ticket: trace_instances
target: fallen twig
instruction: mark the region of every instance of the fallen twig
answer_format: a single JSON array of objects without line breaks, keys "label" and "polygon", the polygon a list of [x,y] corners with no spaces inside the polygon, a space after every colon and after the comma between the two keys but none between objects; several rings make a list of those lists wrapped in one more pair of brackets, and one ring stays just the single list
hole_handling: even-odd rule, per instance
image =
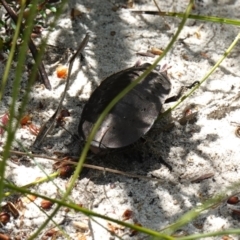
[{"label": "fallen twig", "polygon": [[[175,183],[177,182],[164,179],[155,178],[139,175],[114,169],[108,168],[103,167],[85,163],[82,167],[87,168],[109,173],[121,175],[126,177],[137,178],[142,180],[151,181],[164,182],[168,181],[168,183],[173,184],[177,184]],[[11,152],[10,150],[10,154],[13,154],[23,156],[28,156],[31,158],[40,158],[50,160],[56,162],[61,162],[61,164],[71,164],[76,166],[78,164],[77,159],[78,161],[78,157],[72,157],[66,158],[68,157],[61,158],[57,158],[40,155],[36,154],[28,153],[17,151],[12,150]],[[73,160],[68,160],[71,159]],[[1,151],[0,153],[1,155]]]}]

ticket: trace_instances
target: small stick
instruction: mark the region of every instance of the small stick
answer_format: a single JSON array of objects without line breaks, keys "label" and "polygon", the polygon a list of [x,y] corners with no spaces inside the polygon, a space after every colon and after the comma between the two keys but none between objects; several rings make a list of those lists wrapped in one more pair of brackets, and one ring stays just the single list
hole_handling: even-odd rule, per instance
[{"label": "small stick", "polygon": [[141,14],[156,15],[162,15],[162,12],[156,11],[148,11],[136,10],[132,10],[131,13],[136,14]]},{"label": "small stick", "polygon": [[33,147],[39,147],[44,139],[51,130],[54,124],[55,120],[61,109],[64,98],[65,98],[66,92],[69,86],[69,81],[71,73],[73,63],[77,55],[78,55],[83,51],[87,44],[89,40],[89,33],[87,33],[85,37],[81,43],[78,49],[74,55],[73,55],[69,61],[69,65],[68,74],[66,82],[64,91],[59,103],[59,104],[55,112],[41,128],[39,133],[34,143],[33,142]]},{"label": "small stick", "polygon": [[151,57],[154,58],[155,56],[155,55],[149,52],[137,52],[136,54],[139,56]]},{"label": "small stick", "polygon": [[207,173],[200,176],[191,180],[191,183],[198,183],[206,179],[212,178],[214,175],[214,173],[210,172],[212,173]]},{"label": "small stick", "polygon": [[[42,62],[43,61],[41,61],[38,67],[39,74],[40,74],[42,81],[47,89],[50,90],[51,90],[51,85],[49,81],[48,76],[45,70],[45,68]],[[1,2],[4,7],[14,22],[16,25],[17,23],[17,15],[15,11],[11,9],[5,0],[1,0]],[[31,38],[30,37],[28,45],[33,57],[35,60],[37,59],[38,51]],[[21,26],[20,31],[23,32],[24,27],[22,23]]]},{"label": "small stick", "polygon": [[[137,178],[142,180],[153,181],[161,182],[165,181],[158,178],[153,178],[141,175],[137,175],[132,173],[120,171],[120,170],[113,169],[107,168],[100,166],[93,165],[84,163],[83,166],[83,167],[91,169],[98,170],[103,172],[107,172],[133,178]],[[77,161],[68,160],[65,160],[65,158],[61,158],[61,159],[50,157],[34,154],[29,154],[24,152],[16,151],[13,150],[9,152],[12,154],[23,156],[28,156],[31,158],[41,158],[54,161],[56,162],[60,162],[63,164],[71,164],[76,166],[77,164],[78,156],[75,160]],[[169,180],[169,183],[171,184],[175,184],[177,183],[173,180],[174,181]],[[74,160],[74,157],[69,157],[71,158]],[[3,153],[1,152],[0,152],[1,155]]]}]

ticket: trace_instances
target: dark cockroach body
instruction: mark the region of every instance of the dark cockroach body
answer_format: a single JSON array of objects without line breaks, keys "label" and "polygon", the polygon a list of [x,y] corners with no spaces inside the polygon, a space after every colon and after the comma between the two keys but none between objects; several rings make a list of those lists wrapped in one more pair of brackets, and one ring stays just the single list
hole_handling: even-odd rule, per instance
[{"label": "dark cockroach body", "polygon": [[[171,84],[166,72],[161,72],[155,69],[139,83],[115,105],[105,118],[97,132],[91,144],[94,147],[100,149],[114,149],[127,146],[137,141],[142,136],[147,133],[154,123],[158,116],[166,99],[170,92],[171,88]],[[106,78],[95,90],[86,104],[83,110],[78,129],[79,135],[85,140],[89,135],[93,127],[99,116],[116,95],[129,85],[133,81],[135,80],[152,64],[146,63],[139,66],[135,66],[116,73]]]}]

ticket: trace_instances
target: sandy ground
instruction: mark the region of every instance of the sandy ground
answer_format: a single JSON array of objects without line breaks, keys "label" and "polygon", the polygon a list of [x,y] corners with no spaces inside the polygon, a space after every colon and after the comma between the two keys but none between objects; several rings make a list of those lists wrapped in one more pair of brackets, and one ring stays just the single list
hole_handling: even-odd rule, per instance
[{"label": "sandy ground", "polygon": [[[235,135],[236,123],[240,125],[239,94],[240,72],[239,68],[240,56],[239,44],[206,83],[201,86],[193,95],[172,113],[174,127],[168,131],[153,129],[147,137],[147,144],[137,142],[136,147],[102,157],[93,157],[87,162],[93,164],[149,177],[156,180],[143,180],[95,170],[84,171],[83,175],[76,184],[71,195],[73,201],[104,215],[122,220],[125,210],[130,210],[134,213],[127,222],[135,222],[158,231],[175,221],[186,212],[210,198],[224,191],[232,184],[240,181],[240,168],[239,163],[240,139]],[[118,5],[113,0],[95,1],[76,0],[69,2],[56,27],[51,33],[48,44],[56,46],[60,59],[61,49],[76,48],[87,32],[92,36],[85,51],[82,69],[79,70],[80,59],[75,61],[70,86],[63,106],[70,111],[71,115],[66,121],[65,127],[72,133],[77,133],[77,128],[82,109],[89,96],[102,80],[113,73],[134,65],[137,60],[144,62],[153,62],[155,58],[137,56],[136,52],[145,52],[152,47],[164,49],[178,28],[180,19],[145,15],[132,15],[129,10],[120,7],[117,11],[112,10]],[[220,57],[238,34],[239,29],[233,26],[189,20],[181,33],[180,38],[161,64],[167,63],[171,67],[168,71],[172,84],[172,95],[176,93],[180,87],[201,79]],[[32,112],[34,125],[40,126],[53,114],[64,87],[64,81],[57,78],[55,70],[57,63],[46,60],[46,66],[53,89],[49,92],[38,83],[33,87],[27,111]],[[87,216],[62,208],[53,219],[73,239],[85,235],[87,239],[118,239],[107,231],[110,227],[106,221],[98,219],[88,220]],[[181,228],[185,234],[201,233],[239,227],[239,216],[234,214],[227,203],[222,203],[220,206],[205,212],[196,220]],[[33,203],[27,203],[18,220],[11,217],[11,221],[0,229],[3,232],[9,232],[11,236],[19,236],[25,240],[47,217],[39,208],[40,199],[36,199]],[[19,187],[46,175],[35,163],[37,162],[47,174],[52,172],[52,162],[37,157],[34,162],[23,159],[17,164],[9,160],[6,177]],[[224,0],[214,1],[196,1],[194,13],[240,19],[240,1]],[[56,156],[56,152],[65,152],[76,156],[81,150],[81,143],[70,144],[71,136],[63,130],[57,128],[54,133],[46,138],[42,147],[42,154]],[[58,198],[68,182],[59,178],[49,183],[44,183],[34,187],[33,190],[53,198]],[[158,1],[162,11],[184,11],[188,1]],[[16,137],[26,148],[30,148],[35,138],[27,129],[19,128]],[[179,120],[186,109],[193,105],[197,115],[196,120],[181,126]],[[125,239],[149,239],[140,233],[132,237],[128,229],[116,229],[115,233]],[[140,0],[134,4],[134,10],[156,10],[152,2]],[[7,92],[1,106],[1,112],[4,113],[8,107],[10,99]],[[71,20],[70,13],[72,8],[80,10],[82,14]],[[193,179],[209,174],[210,178],[194,182]],[[85,234],[83,229],[76,227],[76,222],[86,225]],[[23,77],[22,89],[24,89],[27,73]],[[160,160],[161,158],[172,167],[172,170]],[[22,150],[16,142],[13,149]],[[48,34],[48,27],[43,31],[42,36]],[[56,239],[67,239],[63,235]],[[167,104],[165,110],[173,104]],[[51,222],[47,229],[55,224]],[[225,196],[231,195],[230,190]],[[1,72],[4,67],[1,62]],[[38,109],[41,102],[42,109]],[[230,239],[239,239],[235,236]],[[38,239],[43,239],[41,234]]]}]

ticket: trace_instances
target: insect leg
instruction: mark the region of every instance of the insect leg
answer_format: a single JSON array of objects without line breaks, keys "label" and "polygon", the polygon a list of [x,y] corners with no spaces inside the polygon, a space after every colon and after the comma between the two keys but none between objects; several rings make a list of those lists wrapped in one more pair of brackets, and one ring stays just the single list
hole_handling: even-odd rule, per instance
[{"label": "insect leg", "polygon": [[183,94],[186,88],[189,89],[190,89],[196,86],[197,85],[201,84],[200,83],[199,81],[196,81],[191,84],[192,85],[186,86],[182,86],[177,94],[177,95],[171,97],[166,99],[165,102],[166,103],[168,103],[176,101],[180,99],[180,98]]}]

